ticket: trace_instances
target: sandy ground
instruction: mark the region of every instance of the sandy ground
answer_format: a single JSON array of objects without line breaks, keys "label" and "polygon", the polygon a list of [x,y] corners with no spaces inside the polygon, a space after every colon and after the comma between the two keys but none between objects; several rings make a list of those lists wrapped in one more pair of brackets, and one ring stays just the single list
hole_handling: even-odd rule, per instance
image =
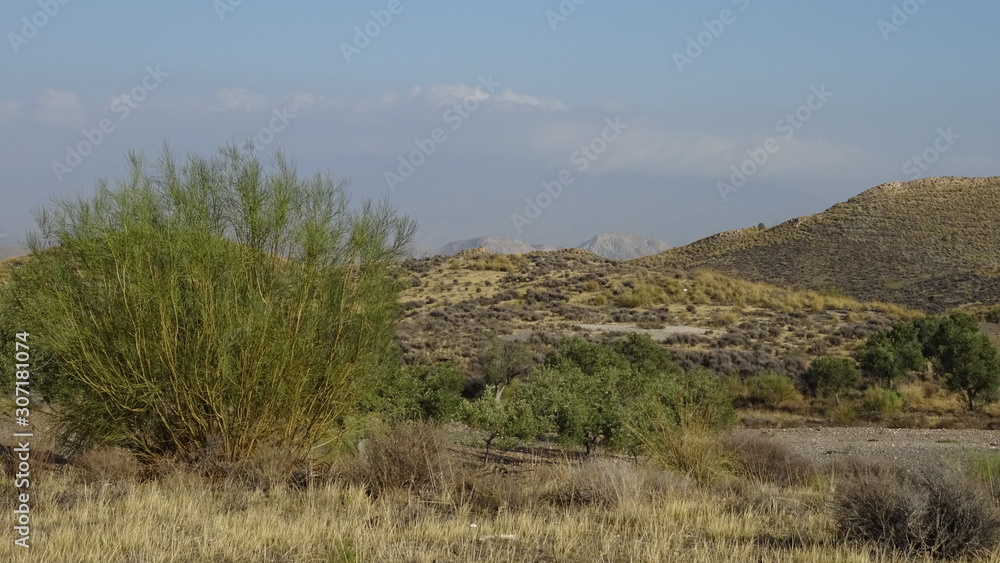
[{"label": "sandy ground", "polygon": [[623,332],[649,334],[652,339],[656,340],[660,340],[669,335],[676,334],[688,334],[703,335],[711,331],[710,330],[691,326],[679,325],[672,325],[657,329],[644,329],[638,328],[633,324],[612,325],[610,324],[577,324],[579,328],[589,331],[616,332]]}]

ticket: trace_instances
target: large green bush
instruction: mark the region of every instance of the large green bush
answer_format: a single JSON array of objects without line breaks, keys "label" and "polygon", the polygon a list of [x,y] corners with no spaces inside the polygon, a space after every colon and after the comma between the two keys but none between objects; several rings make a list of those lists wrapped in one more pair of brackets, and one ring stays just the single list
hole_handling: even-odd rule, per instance
[{"label": "large green bush", "polygon": [[857,386],[862,381],[855,361],[850,358],[833,356],[822,356],[813,360],[808,369],[802,376],[804,382],[814,396],[836,394],[844,390]]},{"label": "large green bush", "polygon": [[589,454],[596,445],[636,455],[656,445],[665,433],[697,427],[712,431],[731,427],[736,418],[728,388],[718,377],[703,369],[682,373],[670,360],[669,352],[645,335],[630,335],[610,347],[588,342],[578,337],[566,339],[546,359],[545,363],[519,391],[526,394],[536,413],[549,419],[560,440],[565,444],[583,446]]},{"label": "large green bush", "polygon": [[352,211],[345,191],[346,183],[321,176],[302,179],[280,153],[269,168],[249,151],[227,146],[212,158],[192,156],[182,165],[166,149],[154,167],[133,153],[128,174],[113,186],[101,181],[90,199],[63,199],[37,214],[38,231],[29,235],[30,258],[14,271],[4,291],[3,332],[30,331],[37,356],[46,358],[34,381],[55,408],[66,436],[78,445],[109,443],[125,446],[143,455],[191,455],[210,450],[229,460],[247,457],[264,444],[278,442],[305,455],[335,429],[391,355],[400,290],[396,263],[415,226],[386,206],[367,202]]},{"label": "large green bush", "polygon": [[924,364],[923,350],[914,324],[905,322],[896,322],[889,331],[882,331],[872,334],[856,352],[856,359],[861,371],[871,382],[882,385],[887,388],[893,387],[896,381],[908,372],[921,369]]}]

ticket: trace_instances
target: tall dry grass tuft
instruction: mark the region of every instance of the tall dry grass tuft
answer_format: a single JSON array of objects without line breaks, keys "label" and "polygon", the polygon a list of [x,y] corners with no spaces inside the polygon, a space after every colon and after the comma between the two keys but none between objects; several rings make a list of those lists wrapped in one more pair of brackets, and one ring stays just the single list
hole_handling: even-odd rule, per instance
[{"label": "tall dry grass tuft", "polygon": [[340,465],[337,470],[348,483],[365,487],[372,496],[378,497],[394,490],[402,489],[419,496],[428,496],[444,492],[460,480],[460,467],[449,451],[450,443],[439,426],[424,422],[410,422],[389,430],[376,432],[361,441],[356,458]]},{"label": "tall dry grass tuft", "polygon": [[733,454],[734,464],[738,473],[751,481],[776,484],[784,486],[806,485],[819,476],[819,469],[811,460],[775,441],[758,435],[742,434],[722,437],[722,446]]}]

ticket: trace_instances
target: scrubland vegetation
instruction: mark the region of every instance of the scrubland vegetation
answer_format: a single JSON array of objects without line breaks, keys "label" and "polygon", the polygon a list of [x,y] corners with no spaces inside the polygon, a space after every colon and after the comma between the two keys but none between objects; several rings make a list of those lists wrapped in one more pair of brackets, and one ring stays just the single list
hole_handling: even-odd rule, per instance
[{"label": "scrubland vegetation", "polygon": [[[32,334],[35,414],[34,535],[30,552],[9,543],[0,548],[4,560],[87,561],[900,561],[951,559],[1000,561],[1000,456],[983,452],[951,468],[888,465],[871,459],[827,464],[736,427],[765,422],[927,425],[933,421],[988,427],[994,420],[1000,361],[979,320],[969,315],[927,316],[899,306],[855,301],[834,291],[790,291],[706,272],[658,271],[613,263],[579,251],[520,256],[467,256],[399,263],[414,226],[383,205],[349,207],[343,185],[322,177],[301,180],[279,154],[273,170],[234,147],[178,165],[167,152],[154,168],[135,156],[128,178],[84,201],[63,201],[41,214],[30,257],[9,265],[2,291],[0,323],[5,338],[18,331]],[[578,323],[610,321],[636,330],[598,336],[573,329]],[[2,500],[12,511],[17,490],[5,479]],[[655,339],[654,331],[680,323],[696,326]],[[13,373],[12,345],[3,347],[4,374]],[[15,471],[8,442],[5,471]]]}]

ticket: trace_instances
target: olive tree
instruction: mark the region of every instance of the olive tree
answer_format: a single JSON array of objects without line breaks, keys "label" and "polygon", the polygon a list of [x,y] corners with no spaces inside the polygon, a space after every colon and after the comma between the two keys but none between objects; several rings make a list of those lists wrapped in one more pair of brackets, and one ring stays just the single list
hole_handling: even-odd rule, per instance
[{"label": "olive tree", "polygon": [[227,146],[211,157],[192,156],[180,163],[167,147],[153,165],[140,155],[130,153],[128,174],[113,184],[101,180],[90,198],[62,199],[36,213],[38,229],[27,237],[32,255],[13,271],[5,290],[3,323],[31,333],[33,345],[47,359],[35,382],[56,411],[65,436],[78,446],[107,443],[125,446],[144,456],[181,455],[210,450],[226,460],[239,460],[270,444],[281,444],[304,456],[332,434],[391,355],[401,287],[397,260],[414,234],[414,223],[382,203],[367,202],[352,208],[346,190],[347,182],[324,175],[303,178],[279,151],[267,164],[241,147]]}]

